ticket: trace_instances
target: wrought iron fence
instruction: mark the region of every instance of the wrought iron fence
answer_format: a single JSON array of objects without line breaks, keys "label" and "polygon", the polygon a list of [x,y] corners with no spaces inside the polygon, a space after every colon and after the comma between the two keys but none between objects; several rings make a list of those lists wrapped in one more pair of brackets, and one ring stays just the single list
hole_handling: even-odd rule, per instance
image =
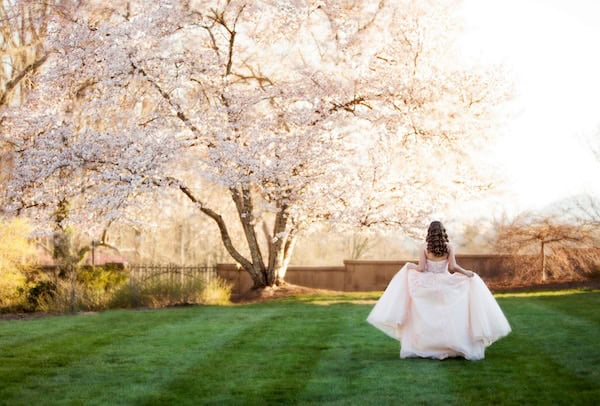
[{"label": "wrought iron fence", "polygon": [[208,282],[216,278],[217,274],[216,267],[212,266],[184,266],[172,264],[165,265],[149,264],[128,264],[127,268],[129,272],[129,278],[135,282],[144,282],[153,279],[158,279],[165,282],[170,281],[174,283],[179,283],[183,284],[187,281],[197,281]]},{"label": "wrought iron fence", "polygon": [[212,281],[217,279],[217,274],[216,267],[202,266],[161,265],[149,264],[129,264],[127,268],[129,276],[129,280],[132,296],[131,300],[134,305],[138,305],[144,301],[141,296],[151,297],[153,301],[164,304],[196,302],[198,294]]}]

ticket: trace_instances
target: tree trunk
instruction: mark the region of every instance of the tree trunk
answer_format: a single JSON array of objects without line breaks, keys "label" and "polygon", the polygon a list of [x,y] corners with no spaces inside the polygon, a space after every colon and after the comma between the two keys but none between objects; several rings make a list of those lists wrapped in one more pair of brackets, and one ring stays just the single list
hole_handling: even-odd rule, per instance
[{"label": "tree trunk", "polygon": [[295,244],[296,240],[295,230],[289,233],[285,246],[284,244],[283,258],[282,265],[277,271],[277,275],[279,280],[283,283],[291,258]]},{"label": "tree trunk", "polygon": [[545,242],[543,241],[541,241],[541,254],[540,252],[541,258],[541,276],[542,282],[545,282],[546,281],[545,262]]},{"label": "tree trunk", "polygon": [[234,200],[238,206],[239,217],[244,229],[252,259],[247,263],[251,266],[242,266],[243,269],[249,273],[252,278],[255,289],[284,284],[285,275],[288,267],[295,242],[295,231],[290,229],[290,224],[288,220],[288,207],[284,205],[280,207],[275,217],[272,235],[266,232],[267,243],[268,247],[268,263],[264,264],[261,248],[258,243],[257,234],[255,229],[254,218],[247,211],[253,206],[249,198],[240,201],[240,195],[234,195]]},{"label": "tree trunk", "polygon": [[226,224],[222,216],[207,207],[195,197],[191,190],[178,181],[179,188],[202,212],[214,220],[217,224],[221,233],[221,239],[227,251],[243,270],[249,273],[253,282],[253,290],[271,286],[285,284],[284,279],[296,239],[296,229],[290,225],[288,218],[288,207],[284,205],[279,207],[275,219],[272,237],[267,232],[268,258],[268,264],[264,263],[261,248],[258,241],[253,214],[253,203],[249,188],[245,187],[231,188],[230,191],[238,212],[238,217],[242,226],[250,254],[250,260],[242,255],[235,247],[231,238]]}]

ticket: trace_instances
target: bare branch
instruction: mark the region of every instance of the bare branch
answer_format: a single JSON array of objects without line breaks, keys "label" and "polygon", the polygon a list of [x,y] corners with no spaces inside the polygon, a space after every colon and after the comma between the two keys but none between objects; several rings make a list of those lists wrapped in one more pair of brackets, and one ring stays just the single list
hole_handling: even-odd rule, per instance
[{"label": "bare branch", "polygon": [[8,95],[19,83],[22,80],[30,73],[34,72],[41,66],[42,66],[47,59],[50,54],[46,54],[27,66],[12,79],[6,83],[4,92],[0,97],[0,106],[2,106],[6,103]]},{"label": "bare branch", "polygon": [[197,199],[191,190],[181,182],[176,181],[178,184],[179,190],[205,214],[216,222],[221,234],[222,241],[229,254],[240,264],[246,269],[252,269],[252,263],[243,256],[239,252],[234,246],[228,231],[226,224],[221,215],[207,207]]}]

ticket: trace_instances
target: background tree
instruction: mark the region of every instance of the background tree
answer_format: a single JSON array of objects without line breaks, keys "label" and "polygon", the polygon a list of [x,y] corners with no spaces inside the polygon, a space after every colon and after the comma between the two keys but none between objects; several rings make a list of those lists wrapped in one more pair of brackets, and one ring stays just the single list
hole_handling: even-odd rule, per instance
[{"label": "background tree", "polygon": [[[552,273],[554,278],[575,276],[578,272],[589,273],[598,259],[597,249],[593,249],[593,236],[592,229],[583,225],[571,223],[554,216],[536,216],[527,213],[519,216],[511,222],[497,225],[496,247],[501,252],[508,252],[512,254],[525,256],[519,259],[515,265],[526,269],[517,269],[517,274],[537,269],[533,273],[543,282],[547,281],[549,267],[548,260],[549,256],[552,263]],[[526,260],[526,256],[535,259],[532,264]]]},{"label": "background tree", "polygon": [[[0,113],[8,105],[17,105],[23,101],[28,90],[32,89],[34,85],[32,79],[33,75],[39,70],[46,60],[48,55],[44,48],[44,40],[47,33],[48,22],[51,14],[57,10],[55,2],[36,2],[17,0],[1,0],[0,5]],[[3,190],[8,181],[12,165],[11,147],[13,143],[8,125],[3,124],[2,114],[0,114],[0,188]]]},{"label": "background tree", "polygon": [[0,107],[13,103],[17,104],[22,101],[27,89],[33,88],[32,76],[43,64],[46,60],[48,55],[44,48],[44,40],[47,33],[48,22],[51,14],[57,11],[57,5],[52,2],[25,1],[15,0],[2,0],[0,4],[0,59],[2,63],[0,67]]},{"label": "background tree", "polygon": [[[119,218],[147,194],[176,190],[217,225],[226,250],[251,276],[256,288],[282,283],[298,233],[321,221],[365,227],[390,226],[411,230],[436,207],[489,186],[474,171],[467,158],[489,135],[498,104],[507,97],[504,85],[495,72],[463,64],[455,51],[453,34],[457,32],[452,12],[455,2],[367,2],[174,1],[75,4],[67,18],[50,22],[54,29],[45,45],[52,51],[38,80],[39,86],[27,105],[7,113],[4,119],[20,140],[14,149],[18,163],[12,186],[12,208],[33,207],[40,222],[65,198],[73,205],[71,221],[91,225],[101,215],[107,222]],[[242,246],[230,236],[234,223],[208,202],[202,192],[205,182],[213,183],[230,196],[245,240]]]}]

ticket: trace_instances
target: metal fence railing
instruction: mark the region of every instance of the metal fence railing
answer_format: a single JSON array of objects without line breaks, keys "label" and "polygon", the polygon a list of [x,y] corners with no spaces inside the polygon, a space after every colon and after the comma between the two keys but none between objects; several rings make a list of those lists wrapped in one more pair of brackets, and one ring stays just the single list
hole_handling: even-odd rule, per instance
[{"label": "metal fence railing", "polygon": [[200,282],[207,283],[213,280],[217,277],[216,267],[210,266],[184,266],[171,264],[169,265],[143,264],[128,264],[127,267],[129,274],[130,283],[138,284],[152,281],[156,281],[183,286],[187,284]]},{"label": "metal fence railing", "polygon": [[216,267],[202,266],[163,265],[145,264],[128,264],[127,270],[131,295],[131,305],[136,306],[142,305],[161,306],[185,303],[197,303],[202,300],[203,293],[212,281],[218,280]]}]

